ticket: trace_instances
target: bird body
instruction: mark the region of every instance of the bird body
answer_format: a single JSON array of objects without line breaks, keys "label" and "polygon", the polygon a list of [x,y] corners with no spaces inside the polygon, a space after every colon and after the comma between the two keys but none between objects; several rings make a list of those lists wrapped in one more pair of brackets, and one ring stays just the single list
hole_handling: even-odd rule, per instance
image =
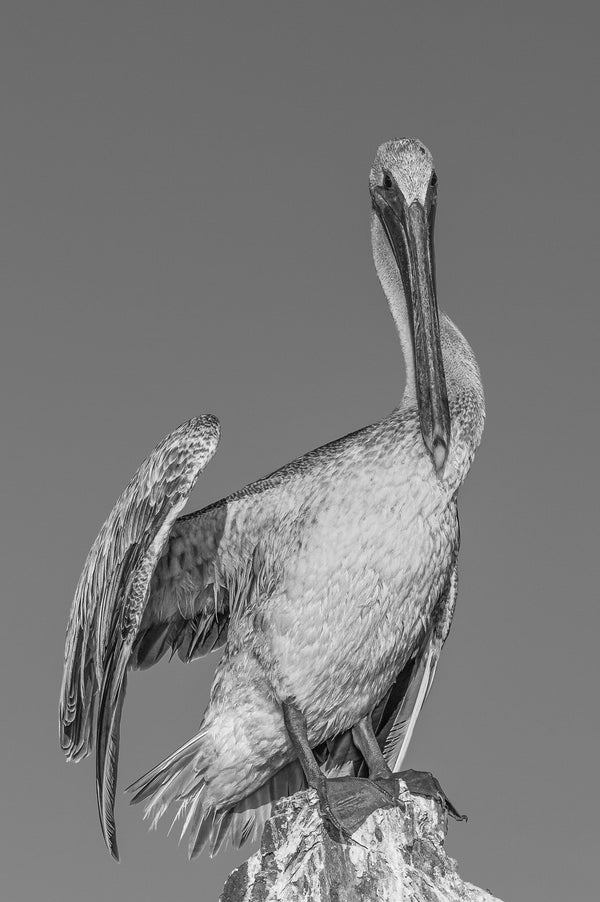
[{"label": "bird body", "polygon": [[[459,534],[456,494],[480,440],[483,423],[483,398],[476,364],[467,343],[447,317],[443,316],[445,347],[461,346],[464,354],[458,380],[448,380],[453,428],[451,451],[441,480],[423,453],[416,408],[405,404],[381,421],[316,450],[219,503],[179,521],[156,569],[150,599],[168,617],[168,600],[175,614],[198,591],[207,569],[214,567],[222,584],[233,597],[226,650],[216,672],[210,703],[198,733],[212,736],[210,753],[202,742],[202,760],[209,770],[195,773],[205,784],[205,803],[216,806],[231,805],[259,787],[295,755],[285,730],[279,702],[293,697],[307,716],[310,744],[317,744],[350,728],[384,697],[424,636],[458,550]],[[214,547],[216,512],[222,515],[219,548]]]},{"label": "bird body", "polygon": [[[98,694],[100,698],[97,733],[100,737],[99,804],[107,841],[116,854],[112,817],[119,720],[127,667],[147,668],[170,649],[186,661],[224,645],[224,654],[216,669],[209,705],[193,738],[131,787],[135,801],[146,800],[148,814],[156,821],[173,802],[190,836],[190,852],[195,855],[208,841],[215,852],[228,834],[238,845],[257,831],[276,798],[303,785],[296,747],[284,720],[283,707],[290,700],[303,713],[311,749],[330,743],[393,698],[395,684],[403,687],[380,736],[390,755],[401,758],[430,685],[454,609],[459,531],[456,494],[468,471],[483,431],[484,405],[479,370],[468,342],[445,314],[410,324],[404,289],[389,254],[389,241],[375,216],[372,228],[375,261],[407,359],[407,386],[401,405],[383,420],[322,447],[203,510],[161,526],[154,514],[154,538],[127,583],[118,567],[128,569],[127,550],[120,565],[111,549],[117,587],[107,593],[106,538],[93,547],[78,589],[68,632],[62,707],[63,745],[69,757],[80,758],[89,750]],[[439,359],[429,357],[429,395],[418,378],[431,342],[419,329],[439,331]],[[418,190],[424,152],[416,142],[401,147],[404,162],[412,153],[418,163],[403,191]],[[136,577],[142,588],[132,629],[117,598],[129,598]],[[147,527],[135,511],[128,516],[144,535]],[[129,495],[116,509],[120,518],[132,505]],[[160,484],[148,487],[150,499],[160,492]],[[141,500],[137,508],[145,513],[148,502]]]}]

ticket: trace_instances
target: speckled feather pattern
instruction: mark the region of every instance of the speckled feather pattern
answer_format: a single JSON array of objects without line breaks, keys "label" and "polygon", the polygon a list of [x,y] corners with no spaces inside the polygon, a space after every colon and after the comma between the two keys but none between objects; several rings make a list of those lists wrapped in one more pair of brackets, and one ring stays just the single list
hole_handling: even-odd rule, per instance
[{"label": "speckled feather pattern", "polygon": [[208,415],[187,421],[163,440],[141,466],[120,497],[103,526],[90,551],[77,586],[68,624],[65,648],[65,660],[59,713],[62,746],[70,760],[77,760],[88,753],[95,700],[104,670],[110,631],[116,614],[122,638],[133,636],[137,631],[148,594],[151,575],[168,534],[164,532],[165,524],[170,527],[185,504],[198,475],[216,450],[221,428],[215,417]]}]

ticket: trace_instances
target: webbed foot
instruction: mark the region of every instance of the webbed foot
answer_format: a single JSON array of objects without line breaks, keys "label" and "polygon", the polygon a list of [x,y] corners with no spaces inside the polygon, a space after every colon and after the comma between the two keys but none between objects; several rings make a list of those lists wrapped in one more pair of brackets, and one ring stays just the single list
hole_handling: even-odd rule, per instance
[{"label": "webbed foot", "polygon": [[369,781],[373,783],[387,800],[389,801],[391,805],[398,806],[404,809],[407,792],[407,788],[399,776],[390,773],[390,776],[385,775],[370,776]]},{"label": "webbed foot", "polygon": [[393,807],[397,804],[398,780],[393,780],[394,788],[377,784],[386,782],[354,777],[325,778],[317,790],[319,797],[320,809],[328,832],[333,839],[339,842],[349,842],[353,834],[376,809]]},{"label": "webbed foot", "polygon": [[449,815],[458,821],[467,821],[467,816],[460,814],[444,792],[437,778],[428,772],[417,771],[410,769],[396,774],[395,776],[405,782],[411,794],[423,796],[436,799],[443,804]]}]

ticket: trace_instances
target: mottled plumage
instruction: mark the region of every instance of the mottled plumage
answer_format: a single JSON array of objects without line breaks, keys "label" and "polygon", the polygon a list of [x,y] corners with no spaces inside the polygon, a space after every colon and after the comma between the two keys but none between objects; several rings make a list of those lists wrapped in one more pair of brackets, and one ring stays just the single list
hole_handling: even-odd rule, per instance
[{"label": "mottled plumage", "polygon": [[[68,627],[61,709],[62,744],[70,760],[84,757],[96,735],[99,805],[105,838],[116,855],[113,814],[119,720],[127,668],[147,668],[168,651],[187,661],[224,644],[207,709],[191,740],[130,787],[134,801],[144,801],[154,823],[173,802],[192,856],[207,846],[215,853],[229,836],[237,846],[258,833],[275,799],[304,785],[304,776],[283,720],[281,703],[291,698],[306,717],[309,741],[322,762],[332,764],[336,739],[370,712],[387,760],[398,768],[431,683],[454,611],[459,533],[456,494],[470,466],[483,429],[484,405],[478,368],[467,342],[449,319],[440,313],[440,336],[452,434],[443,468],[436,467],[424,443],[414,380],[415,367],[403,288],[376,216],[371,226],[376,266],[398,328],[407,364],[407,388],[400,408],[381,421],[316,450],[206,509],[173,521],[219,441],[215,418],[199,418],[183,426],[157,447],[125,491],[94,544],[79,583]],[[380,158],[410,169],[405,183],[415,186],[432,167],[418,143],[389,142]],[[351,748],[341,759],[353,762]]]}]

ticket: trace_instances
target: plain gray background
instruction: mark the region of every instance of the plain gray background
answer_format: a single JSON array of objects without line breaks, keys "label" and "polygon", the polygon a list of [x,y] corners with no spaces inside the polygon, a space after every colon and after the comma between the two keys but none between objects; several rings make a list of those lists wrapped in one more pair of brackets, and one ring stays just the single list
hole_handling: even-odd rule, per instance
[{"label": "plain gray background", "polygon": [[[433,150],[440,181],[436,242],[439,299],[473,344],[484,376],[489,416],[484,441],[461,497],[461,592],[454,626],[406,765],[434,771],[469,823],[451,824],[448,844],[465,876],[507,900],[592,900],[598,898],[598,488],[597,111],[597,8],[592,3],[156,3],[3,3],[1,43],[0,254],[2,416],[1,897],[9,902],[216,900],[224,878],[242,855],[189,863],[173,837],[148,835],[139,814],[119,795],[117,813],[123,862],[116,865],[103,847],[96,818],[93,762],[66,766],[58,749],[56,715],[66,621],[73,590],[89,546],[124,485],[157,440],[191,415],[214,411],[223,422],[222,446],[193,494],[197,508],[322,443],[382,417],[400,401],[404,377],[399,345],[370,258],[368,172],[377,144],[393,136],[418,136]],[[121,787],[186,740],[201,718],[215,661],[165,663],[131,680],[123,722]]]}]

